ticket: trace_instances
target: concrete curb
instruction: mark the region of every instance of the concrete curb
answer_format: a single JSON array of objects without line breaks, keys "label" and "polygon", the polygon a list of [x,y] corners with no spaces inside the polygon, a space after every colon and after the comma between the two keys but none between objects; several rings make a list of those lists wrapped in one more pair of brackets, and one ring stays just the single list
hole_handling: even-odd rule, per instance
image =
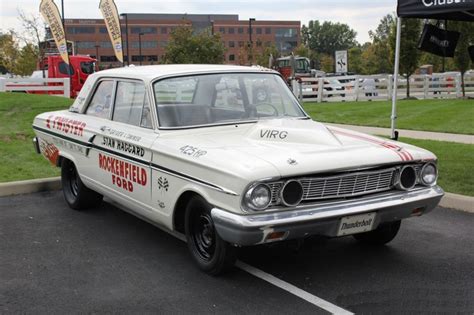
[{"label": "concrete curb", "polygon": [[458,209],[464,211],[472,213],[474,213],[474,197],[466,196],[457,194],[449,193],[445,193],[445,195],[442,199],[440,203],[440,206],[448,208]]},{"label": "concrete curb", "polygon": [[0,197],[10,196],[14,195],[27,194],[36,192],[47,191],[52,191],[61,189],[61,184],[60,177],[53,177],[55,178],[38,179],[10,182],[4,183],[0,183]]},{"label": "concrete curb", "polygon": [[[44,191],[53,191],[61,189],[61,182],[60,177],[53,177],[55,178],[39,179],[2,183],[0,183],[0,197],[25,194]],[[440,206],[457,210],[474,213],[474,197],[467,196],[450,193],[446,193],[440,202]]]}]

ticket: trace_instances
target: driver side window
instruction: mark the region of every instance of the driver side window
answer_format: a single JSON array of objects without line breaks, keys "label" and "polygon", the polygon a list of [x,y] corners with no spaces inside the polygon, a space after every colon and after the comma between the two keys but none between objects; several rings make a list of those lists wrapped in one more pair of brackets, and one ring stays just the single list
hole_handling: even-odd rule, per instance
[{"label": "driver side window", "polygon": [[111,110],[112,102],[112,96],[114,84],[114,81],[109,80],[105,80],[100,82],[91,100],[87,109],[86,114],[89,115],[104,118],[109,118]]}]

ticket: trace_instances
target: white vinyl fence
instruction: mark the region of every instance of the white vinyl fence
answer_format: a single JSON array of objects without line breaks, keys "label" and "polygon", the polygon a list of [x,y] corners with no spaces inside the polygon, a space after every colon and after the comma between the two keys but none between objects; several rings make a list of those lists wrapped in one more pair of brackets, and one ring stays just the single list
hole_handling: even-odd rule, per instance
[{"label": "white vinyl fence", "polygon": [[42,93],[47,93],[51,91],[54,95],[63,96],[70,99],[70,79],[68,78],[2,78],[0,76],[0,92],[31,92],[42,91]]},{"label": "white vinyl fence", "polygon": [[[393,82],[393,75],[357,75],[355,76],[345,76],[318,78],[302,78],[301,81],[292,81],[292,88],[295,95],[302,100],[306,102],[329,102],[352,101],[379,100],[390,100],[392,96]],[[420,99],[449,98],[457,98],[462,97],[462,90],[461,77],[460,73],[442,73],[444,74],[422,75],[412,75],[410,78],[410,96]],[[474,73],[465,74],[465,88],[466,96],[474,97]],[[406,90],[407,80],[400,76],[398,80],[398,98],[406,98]]]}]

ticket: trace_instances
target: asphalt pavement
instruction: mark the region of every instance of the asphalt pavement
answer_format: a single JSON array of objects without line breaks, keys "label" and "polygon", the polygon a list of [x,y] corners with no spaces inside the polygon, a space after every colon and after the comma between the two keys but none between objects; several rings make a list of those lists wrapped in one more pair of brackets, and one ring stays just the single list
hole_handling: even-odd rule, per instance
[{"label": "asphalt pavement", "polygon": [[[218,278],[205,275],[194,266],[183,242],[151,225],[136,218],[106,203],[101,208],[85,212],[71,211],[63,201],[62,192],[47,192],[0,198],[0,314],[19,313],[186,313],[265,314],[269,313],[322,314],[327,312],[290,293],[237,268],[227,275]],[[474,313],[474,214],[438,208],[428,215],[403,221],[399,236],[387,247],[377,248],[360,245],[351,237],[336,239],[313,238],[301,244],[295,242],[241,249],[240,259],[245,263],[344,309],[357,313]]]}]

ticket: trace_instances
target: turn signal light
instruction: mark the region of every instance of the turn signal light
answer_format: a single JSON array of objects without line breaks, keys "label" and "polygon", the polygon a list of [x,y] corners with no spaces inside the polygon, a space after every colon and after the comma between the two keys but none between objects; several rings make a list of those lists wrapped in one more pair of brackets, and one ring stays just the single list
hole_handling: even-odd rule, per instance
[{"label": "turn signal light", "polygon": [[412,212],[411,216],[421,216],[424,210],[424,208],[422,207],[418,208],[416,208],[412,210]]},{"label": "turn signal light", "polygon": [[273,232],[269,234],[268,235],[266,239],[268,241],[274,241],[281,240],[286,236],[286,232]]}]

